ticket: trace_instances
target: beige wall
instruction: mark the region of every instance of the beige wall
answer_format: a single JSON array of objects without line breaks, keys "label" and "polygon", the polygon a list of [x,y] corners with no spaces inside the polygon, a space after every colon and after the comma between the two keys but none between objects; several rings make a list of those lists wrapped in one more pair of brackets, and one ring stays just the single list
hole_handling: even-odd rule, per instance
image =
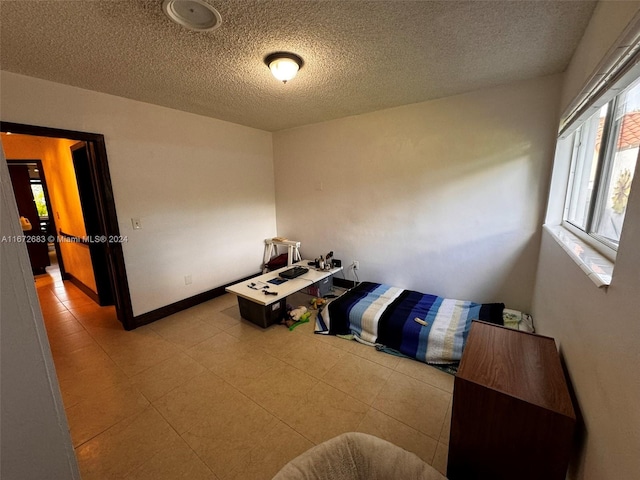
[{"label": "beige wall", "polygon": [[459,299],[505,302],[511,308],[529,311],[536,267],[549,172],[553,154],[561,78],[554,76],[381,111],[274,133],[278,234],[302,241],[302,256],[316,257],[331,250],[346,264],[360,260],[359,277]]},{"label": "beige wall", "polygon": [[[86,236],[86,232],[73,164],[70,149],[77,141],[64,139],[59,139],[12,134],[12,135],[1,134],[2,143],[7,157],[11,159],[41,159],[47,182],[52,211],[50,215],[54,216],[57,229],[71,235],[82,237]],[[66,272],[72,275],[97,294],[97,289],[89,249],[87,245],[79,243],[69,243],[61,242],[60,247]]]},{"label": "beige wall", "polygon": [[[640,189],[636,183],[630,197],[612,282],[608,289],[599,289],[548,234],[544,232],[534,296],[533,313],[538,332],[555,338],[567,367],[569,376],[576,393],[578,406],[584,418],[584,425],[581,429],[579,446],[573,461],[570,478],[580,480],[637,479],[640,471],[640,409],[637,402],[640,397],[640,377],[637,372],[640,361],[640,326],[638,310],[640,286]],[[596,55],[605,53],[639,8],[638,2],[602,2],[598,7],[568,71],[564,87],[566,95],[577,93],[600,60]],[[561,209],[565,191],[555,184],[551,194],[549,218],[558,218],[557,208]],[[563,178],[562,172],[554,172],[554,177]],[[637,171],[634,178],[640,178]]]},{"label": "beige wall", "polygon": [[[127,239],[123,249],[134,314],[139,315],[231,282],[260,270],[265,238],[276,236],[274,179],[271,133],[222,121],[144,103],[0,71],[0,98],[3,121],[104,134],[120,232]],[[131,218],[140,218],[142,230],[133,230]],[[192,276],[192,284],[184,285],[186,275]]]}]

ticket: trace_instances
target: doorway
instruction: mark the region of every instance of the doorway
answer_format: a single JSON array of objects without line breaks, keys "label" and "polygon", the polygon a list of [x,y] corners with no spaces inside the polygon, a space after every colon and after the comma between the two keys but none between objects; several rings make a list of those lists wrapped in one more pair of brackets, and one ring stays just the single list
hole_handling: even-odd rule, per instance
[{"label": "doorway", "polygon": [[[56,238],[51,234],[56,231],[55,224],[49,214],[51,210],[42,162],[38,159],[20,160],[13,160],[7,159],[7,163],[17,205],[24,237],[32,269],[34,275],[45,273],[45,269],[51,264],[49,251],[50,247],[58,248]],[[60,254],[56,250],[56,257],[60,259]]]},{"label": "doorway", "polygon": [[[84,247],[91,261],[82,262],[83,266],[90,262],[95,272],[95,300],[102,305],[114,305],[117,317],[127,331],[135,328],[134,320],[121,243],[117,242],[120,238],[107,159],[106,149],[103,136],[99,134],[72,131],[4,122],[0,122],[0,132],[7,133],[43,137],[47,139],[68,139],[72,144],[69,148],[73,159],[72,166],[81,206],[81,216],[84,223],[84,230],[80,229],[81,235],[66,231],[58,224],[53,236],[60,271],[68,276],[69,272],[65,271],[64,254],[60,254],[60,248],[67,244]],[[56,215],[49,215],[55,225]]]}]

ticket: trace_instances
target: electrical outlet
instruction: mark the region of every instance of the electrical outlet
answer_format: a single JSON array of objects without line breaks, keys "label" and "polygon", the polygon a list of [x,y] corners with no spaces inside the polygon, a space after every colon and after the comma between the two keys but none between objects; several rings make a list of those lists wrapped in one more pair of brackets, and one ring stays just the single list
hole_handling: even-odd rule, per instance
[{"label": "electrical outlet", "polygon": [[142,229],[141,220],[138,218],[131,218],[132,226],[134,230],[141,229]]},{"label": "electrical outlet", "polygon": [[192,276],[190,275],[186,275],[184,278],[185,285],[189,285],[192,284]]},{"label": "electrical outlet", "polygon": [[359,261],[355,260],[353,262],[353,269],[355,270],[359,270]]}]

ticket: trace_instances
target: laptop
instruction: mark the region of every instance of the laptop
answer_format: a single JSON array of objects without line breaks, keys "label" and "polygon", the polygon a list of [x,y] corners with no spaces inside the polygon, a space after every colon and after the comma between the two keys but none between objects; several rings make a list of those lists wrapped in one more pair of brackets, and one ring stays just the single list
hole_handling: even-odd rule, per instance
[{"label": "laptop", "polygon": [[308,272],[309,270],[310,269],[306,268],[300,266],[296,266],[291,268],[280,273],[279,274],[280,277],[287,279],[292,279],[300,276]]}]

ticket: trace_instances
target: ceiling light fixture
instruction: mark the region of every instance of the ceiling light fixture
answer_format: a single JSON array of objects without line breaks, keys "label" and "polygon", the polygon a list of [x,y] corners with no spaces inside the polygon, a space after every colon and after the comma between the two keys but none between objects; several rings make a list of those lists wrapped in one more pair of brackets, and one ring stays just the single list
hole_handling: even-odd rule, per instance
[{"label": "ceiling light fixture", "polygon": [[210,31],[219,27],[222,21],[219,12],[211,5],[204,0],[164,0],[162,6],[164,13],[173,21],[191,30],[198,31]]},{"label": "ceiling light fixture", "polygon": [[304,63],[301,57],[292,53],[286,52],[276,52],[265,57],[264,61],[271,71],[274,77],[286,84],[290,80],[296,76],[298,71],[302,67]]}]

